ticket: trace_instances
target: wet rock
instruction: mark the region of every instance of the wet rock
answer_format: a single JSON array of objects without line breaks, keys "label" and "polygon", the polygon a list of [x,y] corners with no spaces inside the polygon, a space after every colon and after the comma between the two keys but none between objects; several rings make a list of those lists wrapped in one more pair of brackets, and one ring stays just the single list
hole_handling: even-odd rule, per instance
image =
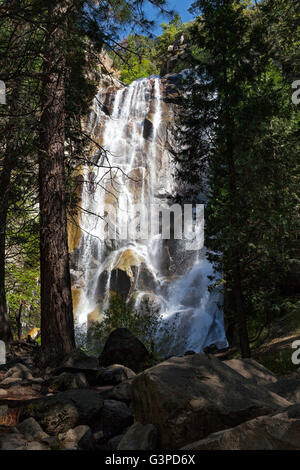
[{"label": "wet rock", "polygon": [[153,125],[150,119],[145,119],[144,124],[143,134],[143,138],[146,140],[151,140],[153,135]]},{"label": "wet rock", "polygon": [[123,437],[118,446],[116,450],[155,450],[157,445],[157,431],[154,425],[151,424],[143,425],[137,422],[131,426]]},{"label": "wet rock", "polygon": [[196,440],[203,438],[213,432],[237,425],[247,420],[270,413],[290,405],[288,401],[251,382],[213,356],[208,356],[204,354],[197,354],[192,356],[174,357],[136,376],[133,380],[133,406],[136,420],[144,424],[153,424],[158,428],[159,447],[166,449],[176,449]]},{"label": "wet rock", "polygon": [[182,450],[300,450],[300,405],[295,405],[270,416],[262,416],[246,422],[234,428],[228,429],[212,434],[205,439],[190,444],[182,448]]},{"label": "wet rock", "polygon": [[1,389],[0,390],[0,399],[3,398],[5,398],[6,397],[8,393],[7,390]]},{"label": "wet rock", "polygon": [[106,367],[115,364],[121,364],[137,372],[142,369],[144,365],[149,359],[149,354],[146,348],[139,339],[134,336],[127,328],[118,328],[111,333],[106,342],[102,353],[99,358],[100,365]]},{"label": "wet rock", "polygon": [[188,356],[196,354],[195,351],[191,350],[189,350],[185,352],[184,355],[184,356]]},{"label": "wet rock", "polygon": [[32,441],[41,440],[47,438],[48,436],[43,430],[37,421],[36,422],[34,418],[29,418],[21,422],[17,427],[17,428],[21,434],[23,434],[28,441]]},{"label": "wet rock", "polygon": [[135,377],[136,374],[129,368],[118,364],[114,364],[106,368],[99,372],[96,379],[96,384],[105,386],[106,385],[117,385],[131,378]]},{"label": "wet rock", "polygon": [[54,396],[45,397],[41,399],[35,400],[27,405],[22,412],[21,418],[33,417],[49,435],[56,435],[64,432],[79,425],[96,425],[100,418],[103,407],[103,400],[95,390],[70,390],[65,392],[61,392]]}]

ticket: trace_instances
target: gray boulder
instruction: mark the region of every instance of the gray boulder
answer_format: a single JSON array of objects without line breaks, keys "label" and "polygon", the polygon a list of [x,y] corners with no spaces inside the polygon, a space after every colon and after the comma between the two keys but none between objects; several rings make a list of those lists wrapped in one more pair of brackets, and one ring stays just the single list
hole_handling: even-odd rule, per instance
[{"label": "gray boulder", "polygon": [[291,378],[287,377],[281,377],[276,382],[267,384],[266,387],[268,390],[279,395],[283,397],[292,403],[296,403],[300,404],[300,379]]},{"label": "gray boulder", "polygon": [[295,405],[285,410],[270,416],[262,416],[246,422],[234,428],[225,430],[212,434],[205,439],[193,443],[183,447],[182,450],[186,450],[190,451],[197,450],[289,450],[300,450],[300,405]]},{"label": "gray boulder", "polygon": [[96,378],[96,384],[104,386],[109,385],[113,385],[111,386],[117,385],[132,378],[136,376],[136,375],[132,370],[127,367],[117,364],[109,366],[99,372]]},{"label": "gray boulder", "polygon": [[137,338],[126,328],[118,328],[111,333],[106,342],[102,353],[99,358],[99,364],[104,367],[106,367],[115,364],[121,364],[131,369],[135,372],[142,370],[145,364],[149,359],[149,354],[146,348],[141,341]]},{"label": "gray boulder", "polygon": [[125,428],[127,428],[133,424],[134,417],[132,413],[125,403],[119,402],[115,400],[105,400],[103,410],[101,416],[101,427],[103,430],[105,440],[108,440],[115,436],[122,434]]},{"label": "gray boulder", "polygon": [[100,418],[104,403],[103,400],[95,390],[70,390],[65,392],[61,392],[54,396],[47,397],[33,401],[25,406],[22,412],[21,418],[33,417],[49,435],[56,435],[64,432],[79,425],[96,425]]},{"label": "gray boulder", "polygon": [[25,438],[29,441],[36,441],[44,439],[48,437],[48,436],[43,430],[37,421],[36,422],[34,418],[29,418],[21,422],[17,427],[18,431],[25,436]]},{"label": "gray boulder", "polygon": [[158,431],[159,447],[165,449],[177,449],[189,443],[203,438],[214,432],[238,425],[243,422],[259,416],[268,414],[290,405],[287,400],[249,381],[215,357],[202,354],[197,354],[192,356],[174,357],[141,373],[134,378],[132,383],[133,391],[133,404],[135,419],[143,424],[154,424]]},{"label": "gray boulder", "polygon": [[64,372],[77,373],[81,372],[85,374],[88,381],[93,383],[94,378],[99,371],[99,367],[98,358],[89,356],[80,350],[75,350],[73,353],[65,358],[60,365],[54,372],[54,375],[59,375]]},{"label": "gray boulder", "polygon": [[20,449],[27,444],[27,442],[22,434],[18,433],[6,433],[8,434],[4,434],[0,435],[0,450],[15,450]]},{"label": "gray boulder", "polygon": [[157,445],[157,431],[154,425],[151,424],[143,425],[137,422],[130,427],[126,433],[122,438],[116,450],[155,450]]},{"label": "gray boulder", "polygon": [[59,440],[62,448],[67,449],[76,449],[81,441],[82,448],[84,448],[84,445],[87,444],[87,438],[90,438],[92,444],[94,440],[93,435],[89,426],[84,425],[80,425],[72,429],[70,429],[66,432],[58,435]]},{"label": "gray boulder", "polygon": [[82,372],[77,373],[63,372],[58,377],[53,377],[47,381],[47,385],[51,387],[55,391],[63,391],[75,389],[83,389],[88,387],[89,385],[85,376]]},{"label": "gray boulder", "polygon": [[224,365],[225,364],[230,367],[241,375],[245,378],[251,381],[260,385],[265,385],[271,383],[277,382],[277,377],[270,371],[262,365],[252,359],[231,359],[233,360],[224,361]]}]

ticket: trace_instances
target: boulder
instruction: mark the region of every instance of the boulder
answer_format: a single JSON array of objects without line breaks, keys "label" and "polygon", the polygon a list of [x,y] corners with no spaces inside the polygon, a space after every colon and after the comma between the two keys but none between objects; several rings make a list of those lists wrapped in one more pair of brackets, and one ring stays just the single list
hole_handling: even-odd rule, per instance
[{"label": "boulder", "polygon": [[106,342],[102,353],[99,358],[100,365],[106,367],[115,364],[121,364],[131,369],[135,372],[140,371],[149,358],[149,354],[146,348],[139,339],[134,336],[127,328],[118,328],[111,333]]},{"label": "boulder", "polygon": [[[80,425],[72,429],[70,429],[66,432],[58,435],[58,437],[60,442],[61,448],[68,449],[76,449],[80,444],[81,449],[90,450],[94,447],[94,438],[91,430],[89,426],[84,425]],[[90,444],[89,442],[90,439]]]},{"label": "boulder", "polygon": [[14,377],[7,377],[1,381],[1,385],[2,387],[7,386],[16,385],[14,384],[20,383],[24,380],[22,378]]},{"label": "boulder", "polygon": [[35,441],[44,439],[48,437],[48,436],[43,430],[37,421],[36,422],[34,418],[29,418],[21,422],[17,427],[18,431],[25,436],[25,438],[29,441]]},{"label": "boulder", "polygon": [[33,441],[28,443],[27,443],[23,446],[15,450],[37,451],[41,451],[50,450],[48,446],[40,442]]},{"label": "boulder", "polygon": [[109,398],[120,401],[125,401],[123,402],[128,403],[132,401],[132,379],[126,380],[128,381],[123,382],[116,386],[110,391]]},{"label": "boulder", "polygon": [[86,432],[81,438],[78,442],[78,448],[81,450],[95,450],[96,448],[96,440],[95,442],[94,436],[90,428],[86,431]]},{"label": "boulder", "polygon": [[109,441],[108,440],[107,447],[111,450],[117,450],[118,448],[118,446],[124,436],[124,434],[123,434],[112,437]]},{"label": "boulder", "polygon": [[54,375],[59,375],[64,372],[77,373],[85,373],[86,377],[89,382],[93,380],[95,376],[99,371],[99,367],[98,358],[89,356],[80,350],[75,350],[73,353],[65,358],[60,365],[54,372]]},{"label": "boulder", "polygon": [[56,395],[32,401],[22,410],[21,419],[32,417],[36,420],[49,435],[56,435],[64,432],[79,425],[97,425],[100,419],[104,402],[97,392],[93,390],[83,389],[85,390],[70,390],[65,392],[61,392]]},{"label": "boulder", "polygon": [[259,363],[252,359],[232,359],[224,362],[227,365],[247,379],[251,381],[260,385],[263,385],[276,382],[277,378],[273,373]]},{"label": "boulder", "polygon": [[[34,379],[30,370],[27,366],[22,363],[17,363],[11,367],[6,373],[4,377],[6,378],[4,379],[10,378],[26,380],[34,380]],[[4,382],[3,380],[2,383]]]},{"label": "boulder", "polygon": [[111,385],[117,385],[132,378],[136,375],[132,370],[125,366],[117,364],[114,364],[100,371],[97,376],[95,383],[98,385],[104,385],[102,386]]},{"label": "boulder", "polygon": [[151,424],[143,425],[137,422],[130,427],[126,433],[122,438],[116,450],[155,450],[157,445],[157,431],[154,425]]},{"label": "boulder", "polygon": [[238,425],[243,422],[259,416],[268,414],[290,405],[287,400],[249,381],[215,357],[202,354],[171,358],[164,362],[141,373],[134,378],[132,383],[133,397],[133,407],[136,420],[144,424],[154,424],[158,429],[159,448],[168,449],[177,449],[189,443],[203,438],[214,432]]},{"label": "boulder", "polygon": [[287,377],[281,377],[276,382],[267,384],[266,387],[268,390],[279,395],[283,397],[292,403],[296,403],[300,404],[300,379],[298,379]]},{"label": "boulder", "polygon": [[12,360],[7,362],[8,363],[2,364],[0,366],[0,371],[3,372],[3,371],[6,372],[11,368],[18,364],[21,364],[29,368],[28,364],[23,360],[21,358],[17,358]]},{"label": "boulder", "polygon": [[0,435],[0,450],[20,450],[21,448],[27,444],[27,442],[22,434],[18,433],[6,433],[8,434],[4,434]]},{"label": "boulder", "polygon": [[83,389],[88,387],[89,385],[85,376],[82,372],[78,373],[63,372],[59,376],[51,378],[47,382],[48,386],[50,386],[52,390],[64,391],[68,390],[77,389]]},{"label": "boulder", "polygon": [[183,447],[182,450],[194,451],[195,450],[300,450],[300,405],[294,405],[278,413],[267,416],[262,416],[241,424],[237,427],[225,430],[212,434],[205,439],[193,443]]},{"label": "boulder", "polygon": [[129,409],[125,403],[119,402],[115,400],[105,400],[103,410],[101,416],[101,427],[103,431],[105,440],[108,440],[113,437],[122,434],[122,431],[132,425],[134,417],[132,413]]}]

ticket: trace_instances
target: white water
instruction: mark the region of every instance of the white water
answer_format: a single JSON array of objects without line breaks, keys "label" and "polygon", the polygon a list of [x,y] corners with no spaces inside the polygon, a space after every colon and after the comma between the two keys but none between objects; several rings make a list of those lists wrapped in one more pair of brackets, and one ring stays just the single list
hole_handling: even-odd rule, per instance
[{"label": "white water", "polygon": [[[224,329],[222,313],[216,303],[221,300],[218,294],[209,293],[207,276],[212,274],[212,267],[205,257],[205,251],[184,253],[184,245],[181,241],[174,245],[166,267],[162,255],[171,251],[165,242],[154,236],[147,240],[137,237],[114,240],[104,240],[102,225],[102,220],[109,203],[115,206],[115,218],[111,225],[116,227],[119,234],[124,234],[127,222],[130,230],[134,224],[134,205],[138,203],[142,205],[143,215],[147,218],[151,204],[169,201],[174,194],[175,188],[172,159],[166,144],[165,119],[166,110],[162,102],[162,84],[159,78],[137,80],[131,85],[115,92],[110,117],[106,116],[100,103],[104,93],[98,95],[94,102],[94,109],[90,116],[89,131],[91,136],[101,138],[102,145],[107,153],[107,159],[102,156],[95,160],[102,168],[87,166],[84,170],[84,184],[82,192],[82,237],[77,253],[75,277],[81,288],[80,299],[76,309],[75,316],[79,325],[87,325],[90,314],[98,308],[103,312],[108,304],[111,290],[118,290],[119,269],[116,276],[116,266],[125,263],[131,286],[126,300],[133,302],[136,308],[140,308],[144,298],[150,296],[155,304],[159,306],[166,322],[176,321],[177,332],[174,338],[174,351],[181,353],[191,349],[198,352],[208,345],[215,344],[221,348],[227,345]],[[145,126],[150,124],[150,131],[145,136]],[[182,264],[183,273],[178,274],[178,266]],[[184,261],[177,263],[177,258]],[[129,257],[133,262],[127,263]],[[112,278],[115,284],[112,289]],[[109,172],[109,165],[113,168]]]}]

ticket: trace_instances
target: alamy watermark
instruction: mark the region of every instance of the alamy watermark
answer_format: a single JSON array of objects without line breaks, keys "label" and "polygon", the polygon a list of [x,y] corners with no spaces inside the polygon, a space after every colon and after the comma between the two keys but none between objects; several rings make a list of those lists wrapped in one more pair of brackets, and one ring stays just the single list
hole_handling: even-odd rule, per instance
[{"label": "alamy watermark", "polygon": [[295,365],[300,365],[300,340],[293,341],[292,348],[296,350],[292,355],[292,363]]},{"label": "alamy watermark", "polygon": [[4,341],[0,340],[0,365],[5,364],[6,362],[6,345]]},{"label": "alamy watermark", "polygon": [[167,204],[152,204],[148,206],[140,204],[129,205],[127,201],[120,201],[119,208],[109,204],[105,206],[104,216],[97,222],[97,236],[103,240],[168,240],[172,239],[185,241],[185,249],[193,251],[202,249],[204,245],[204,205],[200,204],[195,205],[189,204],[182,206],[179,204],[174,204],[170,206]]},{"label": "alamy watermark", "polygon": [[0,104],[6,104],[6,87],[5,83],[1,80],[0,81]]},{"label": "alamy watermark", "polygon": [[297,90],[292,94],[292,100],[293,104],[298,105],[300,102],[300,80],[297,80],[292,83],[292,88]]}]

